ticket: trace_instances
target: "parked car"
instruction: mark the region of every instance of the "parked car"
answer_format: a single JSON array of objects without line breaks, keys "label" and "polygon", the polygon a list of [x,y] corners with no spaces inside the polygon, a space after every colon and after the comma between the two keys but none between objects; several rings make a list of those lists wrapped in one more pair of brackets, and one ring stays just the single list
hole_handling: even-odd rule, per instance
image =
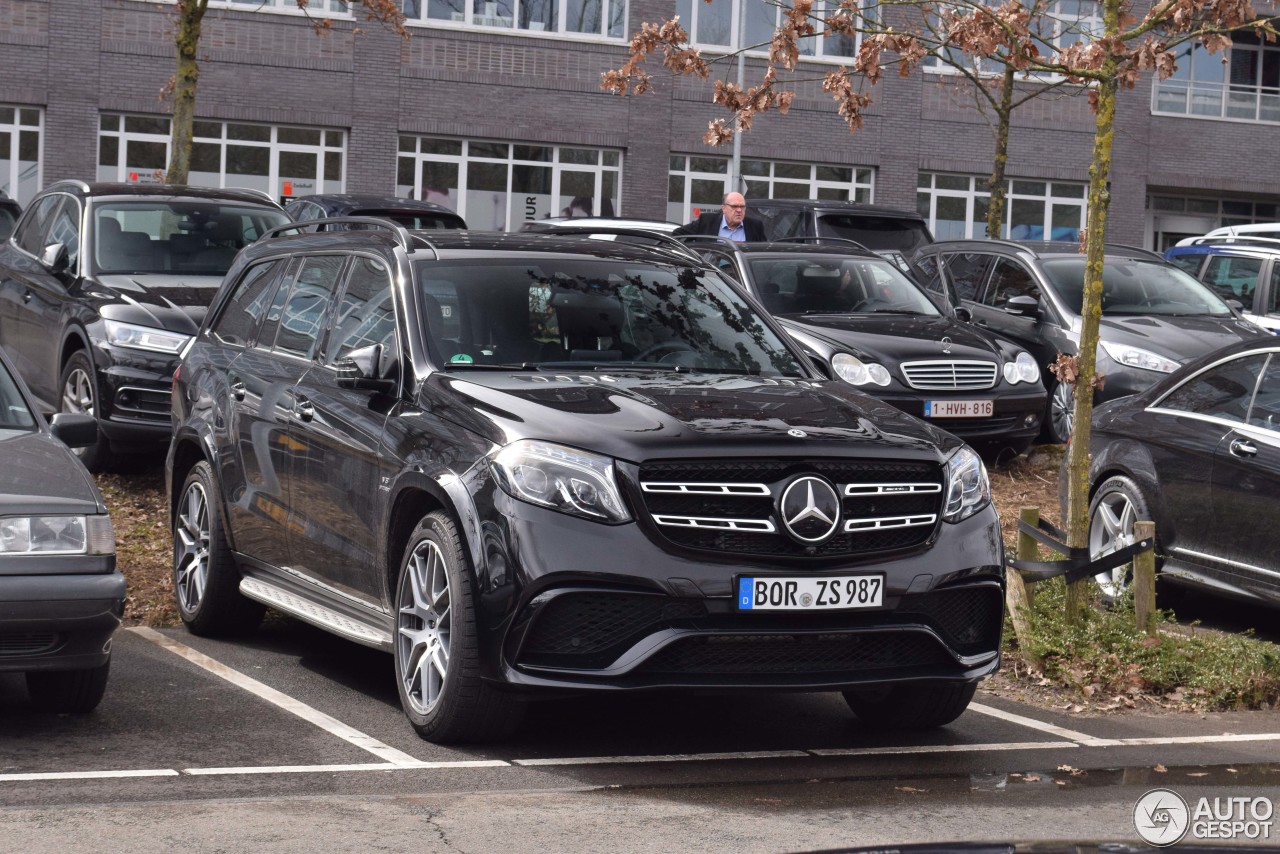
[{"label": "parked car", "polygon": [[1215,239],[1252,238],[1280,239],[1280,223],[1255,223],[1226,226],[1211,230],[1203,236],[1185,238],[1177,242],[1177,246],[1193,245],[1197,242],[1206,238]]},{"label": "parked car", "polygon": [[1230,243],[1198,243],[1193,245],[1172,247],[1166,251],[1164,258],[1195,276],[1225,301],[1238,306],[1245,318],[1273,332],[1280,332],[1280,241],[1243,241]]},{"label": "parked car", "polygon": [[884,257],[841,240],[826,240],[817,245],[789,242],[735,244],[719,238],[690,237],[683,240],[744,286],[821,365],[826,373],[915,416],[928,420],[969,442],[986,457],[1025,452],[1039,433],[1047,396],[1035,358],[1029,352],[941,311],[920,287]]},{"label": "parked car", "polygon": [[88,445],[96,439],[97,423],[87,415],[58,414],[47,424],[8,359],[0,351],[0,672],[24,674],[29,698],[36,707],[53,712],[87,712],[99,705],[109,678],[111,639],[123,616],[127,582],[116,567],[113,527],[103,498],[89,473],[67,446]]},{"label": "parked car", "polygon": [[178,352],[196,330],[216,289],[239,249],[273,226],[289,222],[287,214],[264,193],[164,185],[143,185],[59,181],[37,195],[21,217],[12,239],[0,245],[0,342],[44,410],[91,414],[99,420],[99,439],[78,452],[92,472],[108,468],[119,456],[164,447],[171,429],[169,398]]},{"label": "parked car", "polygon": [[21,213],[21,207],[17,201],[7,196],[4,192],[0,190],[0,241],[7,240],[12,233],[15,224]]},{"label": "parked car", "polygon": [[749,199],[748,215],[763,219],[767,240],[797,237],[825,237],[851,240],[888,258],[904,270],[908,269],[910,259],[933,240],[926,221],[918,212],[837,200]]},{"label": "parked car", "polygon": [[[467,227],[463,218],[449,208],[430,202],[372,194],[318,194],[299,197],[289,202],[284,208],[296,222],[309,222],[329,218],[364,216],[385,218],[411,229],[463,229]],[[324,226],[325,230],[350,229],[351,224],[331,223]]]},{"label": "parked car", "polygon": [[[1245,319],[1194,278],[1148,250],[1109,245],[1104,259],[1102,313],[1096,371],[1103,376],[1103,386],[1095,391],[1095,403],[1138,392],[1193,358],[1237,341],[1265,337],[1266,331]],[[969,312],[973,323],[1030,351],[1043,369],[1060,355],[1078,353],[1085,260],[1074,244],[993,240],[953,240],[931,244],[913,259],[917,280]],[[1072,432],[1072,390],[1047,372],[1044,380],[1050,395],[1043,424],[1046,440],[1064,443]]]},{"label": "parked car", "polygon": [[575,217],[559,216],[527,221],[521,224],[520,231],[554,231],[567,227],[573,228],[596,227],[645,230],[669,234],[681,225],[680,224],[663,220],[620,217]]},{"label": "parked car", "polygon": [[440,742],[497,738],[517,725],[524,697],[571,692],[665,690],[837,690],[866,724],[924,728],[945,724],[964,711],[978,681],[998,668],[1003,601],[1002,537],[981,458],[956,437],[818,374],[784,332],[723,277],[682,251],[537,233],[409,232],[386,223],[385,230],[267,237],[243,251],[175,378],[175,432],[166,467],[175,538],[175,587],[180,617],[195,634],[251,630],[267,604],[361,644],[391,652],[402,707],[419,735]]},{"label": "parked car", "polygon": [[[1273,605],[1280,604],[1280,586],[1275,568],[1280,564],[1280,541],[1268,523],[1280,514],[1280,342],[1273,338],[1245,341],[1196,359],[1138,394],[1103,405],[1095,411],[1091,446],[1089,547],[1099,555],[1134,542],[1134,521],[1155,520],[1159,569],[1166,582]],[[1123,569],[1098,577],[1104,594],[1115,596],[1130,582]]]}]

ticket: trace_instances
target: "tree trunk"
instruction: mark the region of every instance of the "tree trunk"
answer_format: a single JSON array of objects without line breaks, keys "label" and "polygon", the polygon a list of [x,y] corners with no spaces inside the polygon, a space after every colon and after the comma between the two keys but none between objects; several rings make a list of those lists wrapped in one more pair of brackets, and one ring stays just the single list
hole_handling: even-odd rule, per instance
[{"label": "tree trunk", "polygon": [[195,101],[200,70],[197,59],[203,19],[209,0],[178,0],[176,11],[177,16],[175,42],[176,48],[176,69],[173,84],[173,111],[171,125],[170,159],[165,178],[166,183],[184,184],[188,182],[192,144]]},{"label": "tree trunk", "polygon": [[[1069,547],[1083,548],[1088,546],[1088,501],[1091,421],[1093,406],[1092,379],[1096,371],[1096,351],[1100,321],[1105,232],[1109,200],[1109,175],[1112,158],[1117,81],[1115,59],[1108,58],[1103,68],[1104,79],[1095,85],[1096,103],[1096,123],[1089,189],[1085,272],[1077,379],[1073,410],[1073,426],[1067,456],[1068,497],[1066,526]],[[1070,585],[1067,592],[1066,615],[1069,624],[1078,622],[1086,604],[1091,580],[1086,578]],[[1106,0],[1104,7],[1104,26],[1106,34],[1118,32],[1119,0]]]},{"label": "tree trunk", "polygon": [[1008,65],[1004,68],[999,104],[996,108],[997,125],[995,135],[995,148],[992,172],[989,181],[989,202],[987,215],[986,234],[989,239],[999,239],[1002,235],[1002,229],[1005,217],[1006,187],[1006,174],[1013,96],[1015,68]]}]

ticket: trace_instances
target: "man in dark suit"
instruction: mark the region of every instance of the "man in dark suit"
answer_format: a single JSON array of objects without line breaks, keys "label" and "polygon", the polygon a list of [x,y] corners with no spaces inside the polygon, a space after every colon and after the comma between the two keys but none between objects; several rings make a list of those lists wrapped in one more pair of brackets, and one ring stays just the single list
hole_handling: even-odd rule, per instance
[{"label": "man in dark suit", "polygon": [[703,213],[695,220],[674,230],[674,235],[710,235],[724,237],[737,242],[762,242],[766,240],[763,224],[759,219],[746,217],[746,203],[743,194],[732,192],[724,197],[720,210]]}]

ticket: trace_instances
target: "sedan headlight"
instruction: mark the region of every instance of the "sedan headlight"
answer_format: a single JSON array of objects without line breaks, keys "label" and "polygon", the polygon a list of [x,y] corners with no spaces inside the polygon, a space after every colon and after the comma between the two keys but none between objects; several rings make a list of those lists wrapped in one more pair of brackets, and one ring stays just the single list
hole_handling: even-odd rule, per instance
[{"label": "sedan headlight", "polygon": [[873,384],[880,386],[887,386],[890,381],[890,376],[888,371],[884,366],[877,363],[867,363],[848,353],[836,353],[831,360],[831,364],[834,371],[841,379],[853,385],[858,386]]},{"label": "sedan headlight", "polygon": [[494,456],[492,467],[501,488],[514,498],[572,515],[607,523],[629,522],[631,518],[623,503],[615,481],[613,459],[560,445],[531,440],[520,440],[505,447]]},{"label": "sedan headlight", "polygon": [[1112,360],[1122,365],[1164,373],[1171,373],[1180,367],[1179,363],[1150,351],[1135,347],[1103,341],[1099,341],[1099,345]]},{"label": "sedan headlight", "polygon": [[1003,372],[1005,380],[1012,385],[1020,382],[1033,383],[1039,381],[1041,376],[1039,368],[1031,354],[1025,351],[1020,351],[1014,361],[1004,363]]},{"label": "sedan headlight", "polygon": [[140,326],[104,319],[104,326],[108,343],[120,347],[172,354],[177,354],[190,339],[190,336],[150,327]]},{"label": "sedan headlight", "polygon": [[114,532],[109,516],[102,515],[86,516],[40,516],[0,518],[0,555],[40,554],[51,555],[89,554],[94,555],[111,554],[115,552]]},{"label": "sedan headlight", "polygon": [[945,467],[947,478],[947,492],[943,515],[945,521],[958,522],[973,515],[990,503],[990,487],[987,473],[980,456],[967,446],[961,446],[949,458]]}]

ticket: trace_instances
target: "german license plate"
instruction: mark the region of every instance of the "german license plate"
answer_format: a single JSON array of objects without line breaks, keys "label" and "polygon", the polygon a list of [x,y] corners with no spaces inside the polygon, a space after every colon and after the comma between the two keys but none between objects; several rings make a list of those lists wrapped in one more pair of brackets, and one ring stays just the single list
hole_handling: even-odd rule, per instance
[{"label": "german license plate", "polygon": [[988,417],[993,415],[993,400],[926,400],[924,406],[924,416],[928,418],[965,418]]},{"label": "german license plate", "polygon": [[741,611],[775,611],[840,610],[878,607],[882,605],[884,593],[884,575],[859,575],[827,577],[795,576],[738,577],[737,609]]}]

